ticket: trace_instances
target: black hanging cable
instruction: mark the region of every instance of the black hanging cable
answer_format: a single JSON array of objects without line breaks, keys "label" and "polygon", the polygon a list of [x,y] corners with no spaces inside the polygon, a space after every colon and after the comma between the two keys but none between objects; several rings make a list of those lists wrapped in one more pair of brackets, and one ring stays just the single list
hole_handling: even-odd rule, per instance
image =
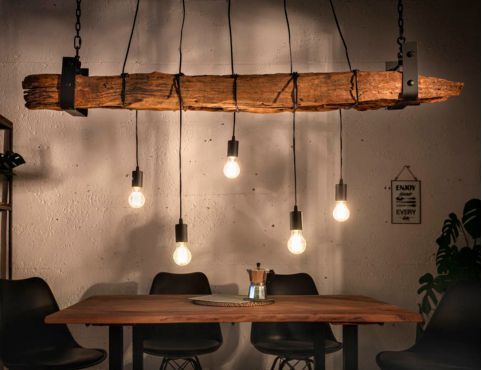
[{"label": "black hanging cable", "polygon": [[346,60],[350,70],[353,71],[350,59],[347,45],[340,26],[332,0],[329,0],[331,7],[333,15],[338,31],[340,37],[342,41],[345,51]]},{"label": "black hanging cable", "polygon": [[182,92],[181,87],[182,65],[182,47],[183,33],[186,13],[185,8],[185,0],[182,0],[182,21],[180,34],[179,49],[179,71],[176,76],[177,90],[179,101],[179,110],[180,114],[179,119],[180,119],[179,130],[179,215],[181,225],[182,223],[182,143],[183,105]]},{"label": "black hanging cable", "polygon": [[123,107],[125,105],[126,89],[126,76],[125,69],[129,54],[132,40],[136,24],[138,13],[139,8],[140,0],[137,0],[137,1],[133,22],[128,43],[124,60],[121,75],[122,81],[121,98]]},{"label": "black hanging cable", "polygon": [[287,8],[287,0],[284,0],[284,10],[287,27],[288,35],[289,48],[290,62],[290,73],[293,73],[293,61],[292,56],[291,37],[291,33],[289,20]]},{"label": "black hanging cable", "polygon": [[340,144],[340,183],[344,182],[343,181],[343,138],[342,133],[343,129],[342,112],[340,108],[339,113],[339,132],[340,138],[339,136]]},{"label": "black hanging cable", "polygon": [[292,125],[292,143],[293,159],[294,181],[294,193],[295,207],[297,207],[297,178],[296,155],[296,111],[298,103],[298,75],[295,71],[293,74],[292,72],[293,84],[292,98],[293,100],[293,107],[292,118],[293,116]]},{"label": "black hanging cable", "polygon": [[284,10],[287,28],[288,34],[288,40],[290,60],[290,67],[291,79],[293,80],[292,99],[293,103],[292,122],[292,146],[293,160],[294,182],[294,194],[295,210],[297,207],[297,178],[296,155],[296,112],[298,105],[298,73],[293,71],[292,45],[291,44],[291,34],[290,25],[287,8],[287,0],[284,0]]},{"label": "black hanging cable", "polygon": [[138,110],[136,110],[135,113],[135,135],[136,153],[136,167],[138,170],[139,166],[139,150],[138,131]]},{"label": "black hanging cable", "polygon": [[231,73],[233,80],[233,95],[235,106],[235,110],[233,113],[233,129],[232,138],[234,141],[235,137],[236,119],[236,114],[239,110],[238,106],[237,97],[237,76],[235,73],[234,64],[233,41],[232,33],[231,10],[231,0],[228,0],[228,24],[229,28],[230,50]]}]

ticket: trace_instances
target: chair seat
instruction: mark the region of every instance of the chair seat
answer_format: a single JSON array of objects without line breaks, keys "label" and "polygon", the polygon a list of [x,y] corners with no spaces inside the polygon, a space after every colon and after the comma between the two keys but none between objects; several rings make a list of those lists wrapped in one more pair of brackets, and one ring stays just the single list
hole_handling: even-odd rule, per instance
[{"label": "chair seat", "polygon": [[[253,343],[256,349],[263,353],[276,356],[287,357],[308,358],[314,356],[314,346],[313,341],[309,341],[281,339],[270,341],[266,341]],[[337,351],[342,348],[342,344],[332,340],[325,340],[325,353],[332,353]]]},{"label": "chair seat", "polygon": [[377,357],[377,363],[382,370],[470,370],[480,370],[480,352],[456,351],[441,351],[424,352],[424,353],[407,350],[408,351],[388,351],[379,353]]},{"label": "chair seat", "polygon": [[95,365],[102,362],[106,357],[106,351],[99,349],[87,349],[80,347],[71,347],[67,348],[53,348],[51,349],[22,354],[21,358],[5,359],[6,366],[15,368],[18,367],[41,368],[53,369],[72,370],[81,369]]},{"label": "chair seat", "polygon": [[213,352],[217,350],[221,346],[222,342],[217,340],[203,339],[190,340],[188,339],[176,339],[168,338],[164,340],[154,339],[145,340],[143,343],[144,352],[151,355],[174,358],[183,358],[192,357]]}]

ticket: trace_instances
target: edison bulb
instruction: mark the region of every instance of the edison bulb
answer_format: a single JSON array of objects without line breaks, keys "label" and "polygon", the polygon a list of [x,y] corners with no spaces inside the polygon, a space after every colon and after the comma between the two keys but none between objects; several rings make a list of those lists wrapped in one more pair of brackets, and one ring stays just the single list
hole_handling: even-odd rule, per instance
[{"label": "edison bulb", "polygon": [[180,242],[176,243],[176,248],[173,254],[173,259],[176,264],[180,266],[185,266],[189,264],[191,260],[192,256],[192,255],[188,247],[186,242]]},{"label": "edison bulb", "polygon": [[333,216],[335,220],[339,222],[343,222],[347,220],[350,216],[350,212],[347,206],[346,201],[337,201],[335,207],[333,211]]},{"label": "edison bulb", "polygon": [[142,188],[140,187],[133,187],[132,190],[131,194],[129,196],[128,201],[129,205],[133,208],[141,208],[145,203],[145,197],[142,192]]},{"label": "edison bulb", "polygon": [[229,156],[227,161],[223,169],[224,175],[228,178],[233,179],[238,177],[240,173],[240,167],[238,163],[237,162],[237,157],[233,156]]},{"label": "edison bulb", "polygon": [[306,248],[306,241],[304,237],[303,238],[302,230],[291,230],[291,235],[288,241],[287,245],[290,252],[294,254],[300,254],[304,252]]}]

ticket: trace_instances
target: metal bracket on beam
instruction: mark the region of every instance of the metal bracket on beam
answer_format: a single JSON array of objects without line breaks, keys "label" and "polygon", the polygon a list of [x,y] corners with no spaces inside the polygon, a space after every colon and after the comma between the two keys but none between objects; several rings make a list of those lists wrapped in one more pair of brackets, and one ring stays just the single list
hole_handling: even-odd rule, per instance
[{"label": "metal bracket on beam", "polygon": [[86,68],[81,68],[81,64],[79,60],[74,57],[63,57],[61,78],[60,83],[60,107],[65,111],[74,116],[85,117],[89,114],[87,109],[75,109],[75,97],[76,75],[88,76],[90,71]]},{"label": "metal bracket on beam", "polygon": [[418,101],[418,57],[417,42],[404,42],[402,49],[403,54],[401,62],[386,62],[386,71],[401,70],[402,74],[402,99],[398,104],[387,108],[388,110],[402,109],[409,105],[419,105]]}]

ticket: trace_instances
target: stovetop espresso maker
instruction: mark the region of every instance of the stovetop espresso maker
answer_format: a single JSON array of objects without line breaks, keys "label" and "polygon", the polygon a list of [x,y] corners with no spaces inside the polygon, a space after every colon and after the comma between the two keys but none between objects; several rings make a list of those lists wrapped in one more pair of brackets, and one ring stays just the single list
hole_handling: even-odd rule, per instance
[{"label": "stovetop espresso maker", "polygon": [[249,275],[250,283],[248,294],[248,298],[252,300],[263,300],[267,298],[266,289],[266,284],[267,276],[270,270],[261,268],[261,264],[258,262],[256,265],[256,269],[247,269],[248,275]]}]

